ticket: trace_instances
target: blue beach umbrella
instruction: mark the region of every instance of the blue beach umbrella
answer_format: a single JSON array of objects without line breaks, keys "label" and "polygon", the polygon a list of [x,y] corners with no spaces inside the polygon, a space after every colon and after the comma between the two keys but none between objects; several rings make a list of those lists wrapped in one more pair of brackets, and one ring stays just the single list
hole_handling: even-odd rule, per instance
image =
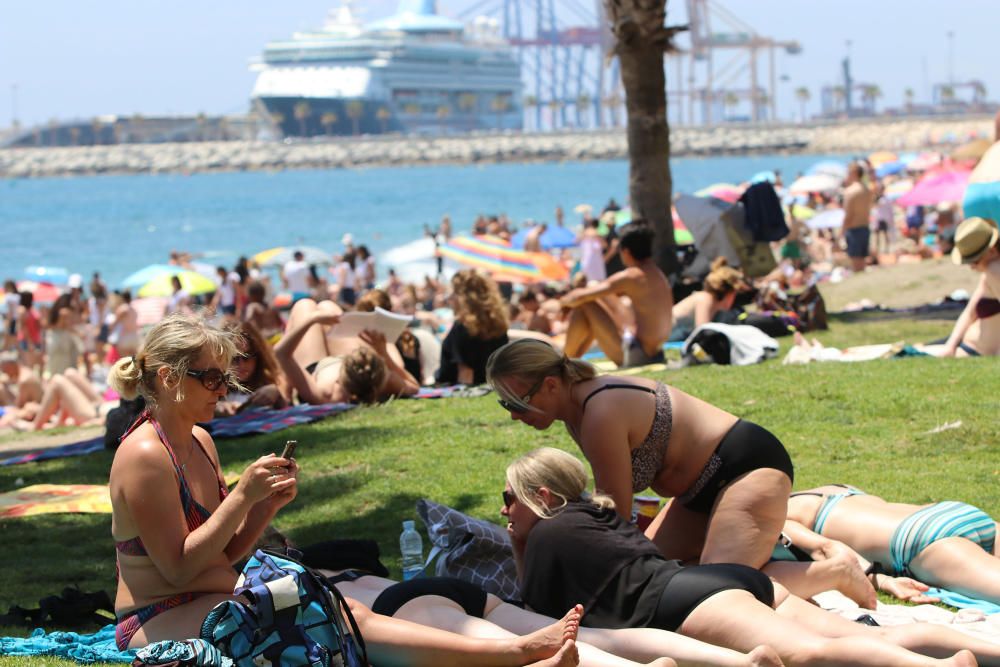
[{"label": "blue beach umbrella", "polygon": [[[545,250],[563,248],[573,247],[577,245],[576,235],[573,231],[565,227],[550,225],[539,239],[540,247]],[[511,246],[515,248],[523,248],[525,243],[526,238],[531,228],[520,231],[511,238]]]},{"label": "blue beach umbrella", "polygon": [[40,283],[46,283],[54,285],[67,285],[69,277],[68,269],[62,267],[28,266],[24,271],[22,278]]},{"label": "blue beach umbrella", "polygon": [[901,160],[897,160],[897,161],[885,163],[876,168],[876,176],[882,178],[889,175],[893,175],[901,172],[906,169],[907,164]]},{"label": "blue beach umbrella", "polygon": [[776,183],[776,174],[770,170],[766,170],[755,173],[748,181],[752,184],[765,182]]}]

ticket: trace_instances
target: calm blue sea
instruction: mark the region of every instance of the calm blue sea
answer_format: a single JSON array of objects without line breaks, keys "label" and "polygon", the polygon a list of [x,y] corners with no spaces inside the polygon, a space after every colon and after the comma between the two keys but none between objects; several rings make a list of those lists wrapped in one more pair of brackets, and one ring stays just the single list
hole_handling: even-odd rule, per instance
[{"label": "calm blue sea", "polygon": [[[566,210],[568,225],[579,220],[572,208],[586,202],[599,211],[611,196],[623,204],[627,199],[627,161],[603,162],[414,167],[260,173],[106,176],[0,181],[0,278],[20,278],[28,265],[58,266],[88,276],[97,269],[113,287],[128,274],[151,263],[165,262],[171,248],[206,253],[205,262],[231,264],[237,256],[281,245],[309,244],[337,252],[344,232],[352,232],[356,243],[366,243],[378,256],[393,248],[393,262],[421,258],[420,244],[409,243],[420,237],[424,223],[435,227],[443,214],[450,214],[457,232],[468,231],[477,213],[505,213],[517,222],[527,218],[551,221],[557,204]],[[674,159],[672,165],[675,192],[691,192],[716,182],[740,182],[760,170],[781,169],[787,182],[826,155]]]}]

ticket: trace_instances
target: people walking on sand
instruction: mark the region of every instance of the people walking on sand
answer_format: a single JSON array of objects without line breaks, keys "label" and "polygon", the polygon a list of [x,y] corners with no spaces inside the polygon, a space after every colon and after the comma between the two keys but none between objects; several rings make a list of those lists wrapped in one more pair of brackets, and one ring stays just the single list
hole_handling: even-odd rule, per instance
[{"label": "people walking on sand", "polygon": [[306,298],[310,295],[309,280],[309,270],[308,265],[304,260],[304,254],[299,250],[293,251],[293,259],[286,262],[283,267],[281,273],[281,278],[284,288],[290,292],[293,304],[300,299]]},{"label": "people walking on sand", "polygon": [[856,161],[849,164],[843,197],[844,218],[843,225],[843,235],[851,268],[856,273],[865,269],[870,252],[870,218],[873,201],[873,194],[866,184],[864,167],[861,162]]},{"label": "people walking on sand", "polygon": [[[652,258],[654,230],[648,222],[637,219],[622,227],[619,252],[626,268],[595,284],[573,290],[562,298],[562,305],[571,310],[565,345],[567,357],[582,357],[595,341],[606,356],[620,367],[639,366],[663,360],[662,344],[668,339],[671,330],[673,301],[671,284]],[[627,318],[619,297],[629,297],[631,318]],[[634,331],[625,327],[627,319],[634,321]]]}]

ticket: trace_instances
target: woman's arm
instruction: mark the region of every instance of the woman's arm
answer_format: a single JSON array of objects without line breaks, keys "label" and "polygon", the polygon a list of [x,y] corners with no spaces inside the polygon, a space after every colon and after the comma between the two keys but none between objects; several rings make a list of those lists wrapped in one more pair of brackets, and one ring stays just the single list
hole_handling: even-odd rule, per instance
[{"label": "woman's arm", "polygon": [[986,286],[986,279],[984,275],[980,280],[978,285],[956,322],[951,333],[946,342],[942,354],[944,356],[954,356],[968,329],[978,318],[975,311],[976,305],[985,292]]},{"label": "woman's arm", "polygon": [[192,532],[188,530],[181,504],[174,470],[160,443],[151,439],[121,447],[112,465],[111,484],[114,494],[122,499],[149,556],[163,577],[173,586],[182,588],[226,555],[226,550],[253,506],[273,493],[295,486],[295,479],[284,475],[274,476],[270,470],[284,460],[272,455],[261,457],[245,470],[237,486],[204,523]]},{"label": "woman's arm", "polygon": [[294,358],[294,352],[309,328],[315,325],[326,324],[333,325],[340,321],[340,315],[325,311],[317,310],[303,323],[287,331],[274,347],[275,356],[278,362],[291,385],[298,393],[301,400],[310,404],[321,404],[330,402],[333,396],[333,391],[319,386],[314,379]]},{"label": "woman's arm", "polygon": [[714,315],[713,310],[714,310],[715,298],[708,292],[701,291],[695,295],[694,320],[695,327],[711,322]]},{"label": "woman's arm", "polygon": [[621,418],[622,408],[612,396],[606,396],[604,401],[596,400],[590,402],[581,425],[579,434],[574,436],[593,471],[595,491],[613,497],[617,513],[629,522],[631,518],[633,499],[632,476],[628,423]]}]

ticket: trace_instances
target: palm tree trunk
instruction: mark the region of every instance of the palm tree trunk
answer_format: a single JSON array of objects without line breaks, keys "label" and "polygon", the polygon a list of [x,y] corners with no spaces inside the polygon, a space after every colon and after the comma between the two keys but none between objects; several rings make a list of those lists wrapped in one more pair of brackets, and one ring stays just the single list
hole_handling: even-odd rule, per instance
[{"label": "palm tree trunk", "polygon": [[672,198],[672,179],[669,162],[670,146],[666,109],[664,54],[671,46],[671,37],[679,29],[665,27],[665,0],[604,0],[611,29],[616,41],[615,51],[620,60],[622,80],[626,95],[627,131],[630,171],[629,193],[633,216],[643,218],[652,223],[656,231],[654,256],[661,269],[670,276],[678,267],[671,212]]}]

